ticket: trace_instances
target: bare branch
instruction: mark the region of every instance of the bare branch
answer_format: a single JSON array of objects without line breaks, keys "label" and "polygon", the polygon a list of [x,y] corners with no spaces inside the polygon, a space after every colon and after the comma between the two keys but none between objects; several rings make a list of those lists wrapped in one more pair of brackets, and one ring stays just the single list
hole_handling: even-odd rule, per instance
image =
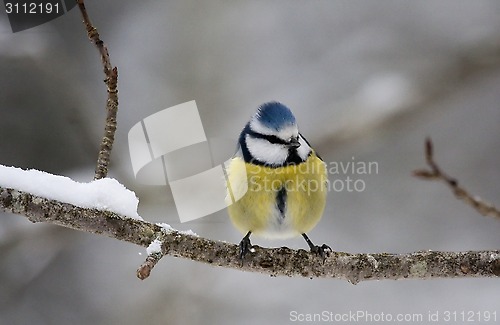
[{"label": "bare branch", "polygon": [[149,255],[148,255],[145,261],[138,269],[136,273],[137,277],[142,280],[148,278],[151,272],[154,267],[160,260],[164,255],[161,253],[154,253]]},{"label": "bare branch", "polygon": [[372,254],[353,254],[341,252],[333,252],[324,260],[305,250],[293,250],[285,247],[268,249],[255,246],[255,252],[250,253],[242,267],[240,262],[237,245],[224,242],[211,240],[183,233],[172,229],[168,230],[158,225],[125,217],[112,212],[81,208],[67,203],[47,199],[13,189],[0,187],[0,210],[23,215],[33,222],[46,222],[82,231],[105,235],[109,237],[147,247],[156,239],[161,239],[161,253],[152,253],[138,271],[139,279],[147,278],[152,268],[162,255],[180,257],[216,266],[261,273],[273,276],[287,276],[315,278],[333,278],[344,279],[354,283],[367,280],[451,278],[462,277],[500,277],[500,251],[439,252],[425,251],[403,254],[376,253]]},{"label": "bare branch", "polygon": [[81,12],[88,36],[91,42],[95,44],[101,56],[101,60],[103,65],[108,95],[106,107],[107,113],[104,135],[101,142],[94,179],[99,179],[107,176],[111,152],[114,140],[114,137],[117,126],[118,94],[117,85],[118,71],[116,67],[112,68],[108,51],[104,43],[100,38],[98,31],[92,24],[89,17],[83,0],[77,0],[78,5]]},{"label": "bare branch", "polygon": [[434,160],[433,153],[433,145],[431,139],[427,137],[425,147],[426,162],[430,168],[430,170],[425,169],[413,171],[413,175],[420,178],[430,180],[442,180],[450,187],[456,197],[471,206],[484,216],[491,216],[500,218],[500,212],[496,207],[489,203],[482,200],[480,197],[472,195],[462,187],[458,183],[457,179],[451,177],[444,173]]}]

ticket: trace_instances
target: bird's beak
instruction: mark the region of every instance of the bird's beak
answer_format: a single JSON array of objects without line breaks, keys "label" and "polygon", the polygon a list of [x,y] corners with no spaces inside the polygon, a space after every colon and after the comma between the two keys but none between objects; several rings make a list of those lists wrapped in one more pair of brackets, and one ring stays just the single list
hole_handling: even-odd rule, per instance
[{"label": "bird's beak", "polygon": [[292,148],[296,148],[300,147],[299,138],[297,137],[292,137],[290,141],[289,146]]}]

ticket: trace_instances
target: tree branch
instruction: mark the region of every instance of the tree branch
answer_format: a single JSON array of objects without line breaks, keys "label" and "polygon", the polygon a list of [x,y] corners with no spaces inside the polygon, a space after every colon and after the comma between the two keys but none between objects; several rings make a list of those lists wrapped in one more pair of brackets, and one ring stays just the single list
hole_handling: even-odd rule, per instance
[{"label": "tree branch", "polygon": [[433,145],[431,139],[427,137],[425,145],[425,151],[426,161],[431,170],[423,169],[414,171],[413,175],[422,179],[429,180],[440,180],[445,182],[451,189],[456,197],[471,206],[484,216],[492,216],[500,219],[500,212],[496,207],[489,203],[482,200],[480,197],[471,195],[468,191],[459,185],[457,180],[445,174],[434,160],[433,153]]},{"label": "tree branch", "polygon": [[138,271],[139,278],[147,278],[152,267],[144,266],[151,260],[157,260],[164,255],[184,258],[216,266],[261,273],[274,276],[345,279],[354,284],[364,280],[449,278],[464,277],[500,277],[500,250],[485,251],[449,252],[423,251],[405,254],[376,253],[372,254],[352,254],[341,252],[333,252],[324,260],[305,250],[293,250],[285,247],[279,248],[262,248],[255,245],[255,252],[250,253],[242,267],[240,263],[237,245],[203,238],[147,222],[124,217],[113,212],[82,208],[66,203],[47,199],[17,190],[0,187],[0,210],[26,216],[30,221],[50,223],[78,230],[99,234],[145,247],[149,246],[155,240],[161,240],[161,252],[154,252]]},{"label": "tree branch", "polygon": [[98,31],[92,24],[86,10],[85,5],[83,0],[77,0],[78,5],[83,18],[83,22],[85,26],[90,41],[95,44],[100,54],[105,76],[105,81],[107,88],[108,97],[106,106],[107,114],[105,126],[105,131],[100,146],[94,179],[100,179],[106,177],[108,172],[108,167],[110,160],[110,156],[114,140],[117,124],[118,96],[117,84],[118,72],[117,67],[112,68],[108,51],[106,46],[100,38]]}]

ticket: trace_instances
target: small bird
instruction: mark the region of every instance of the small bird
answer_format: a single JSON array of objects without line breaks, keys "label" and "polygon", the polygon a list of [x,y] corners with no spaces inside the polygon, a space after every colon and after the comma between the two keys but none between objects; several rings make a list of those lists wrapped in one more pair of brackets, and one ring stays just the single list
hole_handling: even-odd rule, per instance
[{"label": "small bird", "polygon": [[250,234],[270,238],[284,239],[302,235],[312,252],[324,258],[327,251],[332,249],[327,245],[317,246],[313,244],[306,234],[317,225],[324,211],[327,194],[327,174],[326,165],[303,136],[299,132],[296,120],[290,109],[281,103],[272,101],[261,105],[242,131],[239,138],[238,150],[227,166],[228,212],[234,226],[245,235],[239,245],[239,256],[242,261],[251,248]]}]

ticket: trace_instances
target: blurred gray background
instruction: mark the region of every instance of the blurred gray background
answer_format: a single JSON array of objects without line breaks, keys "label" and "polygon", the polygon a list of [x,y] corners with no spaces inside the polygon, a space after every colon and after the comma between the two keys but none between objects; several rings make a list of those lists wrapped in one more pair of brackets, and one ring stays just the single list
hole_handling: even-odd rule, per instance
[{"label": "blurred gray background", "polygon": [[[336,250],[351,252],[410,252],[418,250],[484,250],[500,248],[500,221],[478,215],[473,209],[456,199],[444,184],[413,179],[411,171],[425,166],[423,148],[425,136],[433,137],[438,163],[472,192],[500,206],[500,1],[203,1],[112,1],[87,1],[87,9],[109,49],[113,65],[119,66],[119,109],[117,135],[110,174],[136,192],[140,199],[139,213],[147,220],[168,223],[179,230],[191,229],[201,236],[236,243],[242,239],[223,211],[194,222],[180,225],[169,188],[143,186],[134,180],[127,145],[127,130],[146,116],[182,102],[196,100],[208,138],[227,139],[229,155],[242,127],[262,102],[278,99],[293,109],[303,133],[327,162],[378,162],[378,172],[367,175],[331,175],[331,179],[361,179],[367,188],[361,192],[331,191],[323,220],[309,235],[316,244],[327,243]],[[145,249],[127,243],[49,225],[32,224],[21,216],[1,214],[0,227],[0,324],[289,324],[291,313],[345,313],[361,311],[373,314],[421,313],[426,324],[429,312],[496,311],[500,320],[499,294],[500,286],[498,279],[473,279],[363,282],[355,286],[343,281],[328,279],[272,278],[258,274],[216,268],[185,260],[165,257],[145,282],[135,278],[135,271],[145,258]],[[0,164],[40,169],[90,182],[104,123],[106,94],[101,64],[96,49],[88,41],[76,8],[61,18],[39,27],[13,34],[4,13],[0,14]],[[285,241],[269,241],[253,238],[254,245],[307,248],[302,238]]]}]

